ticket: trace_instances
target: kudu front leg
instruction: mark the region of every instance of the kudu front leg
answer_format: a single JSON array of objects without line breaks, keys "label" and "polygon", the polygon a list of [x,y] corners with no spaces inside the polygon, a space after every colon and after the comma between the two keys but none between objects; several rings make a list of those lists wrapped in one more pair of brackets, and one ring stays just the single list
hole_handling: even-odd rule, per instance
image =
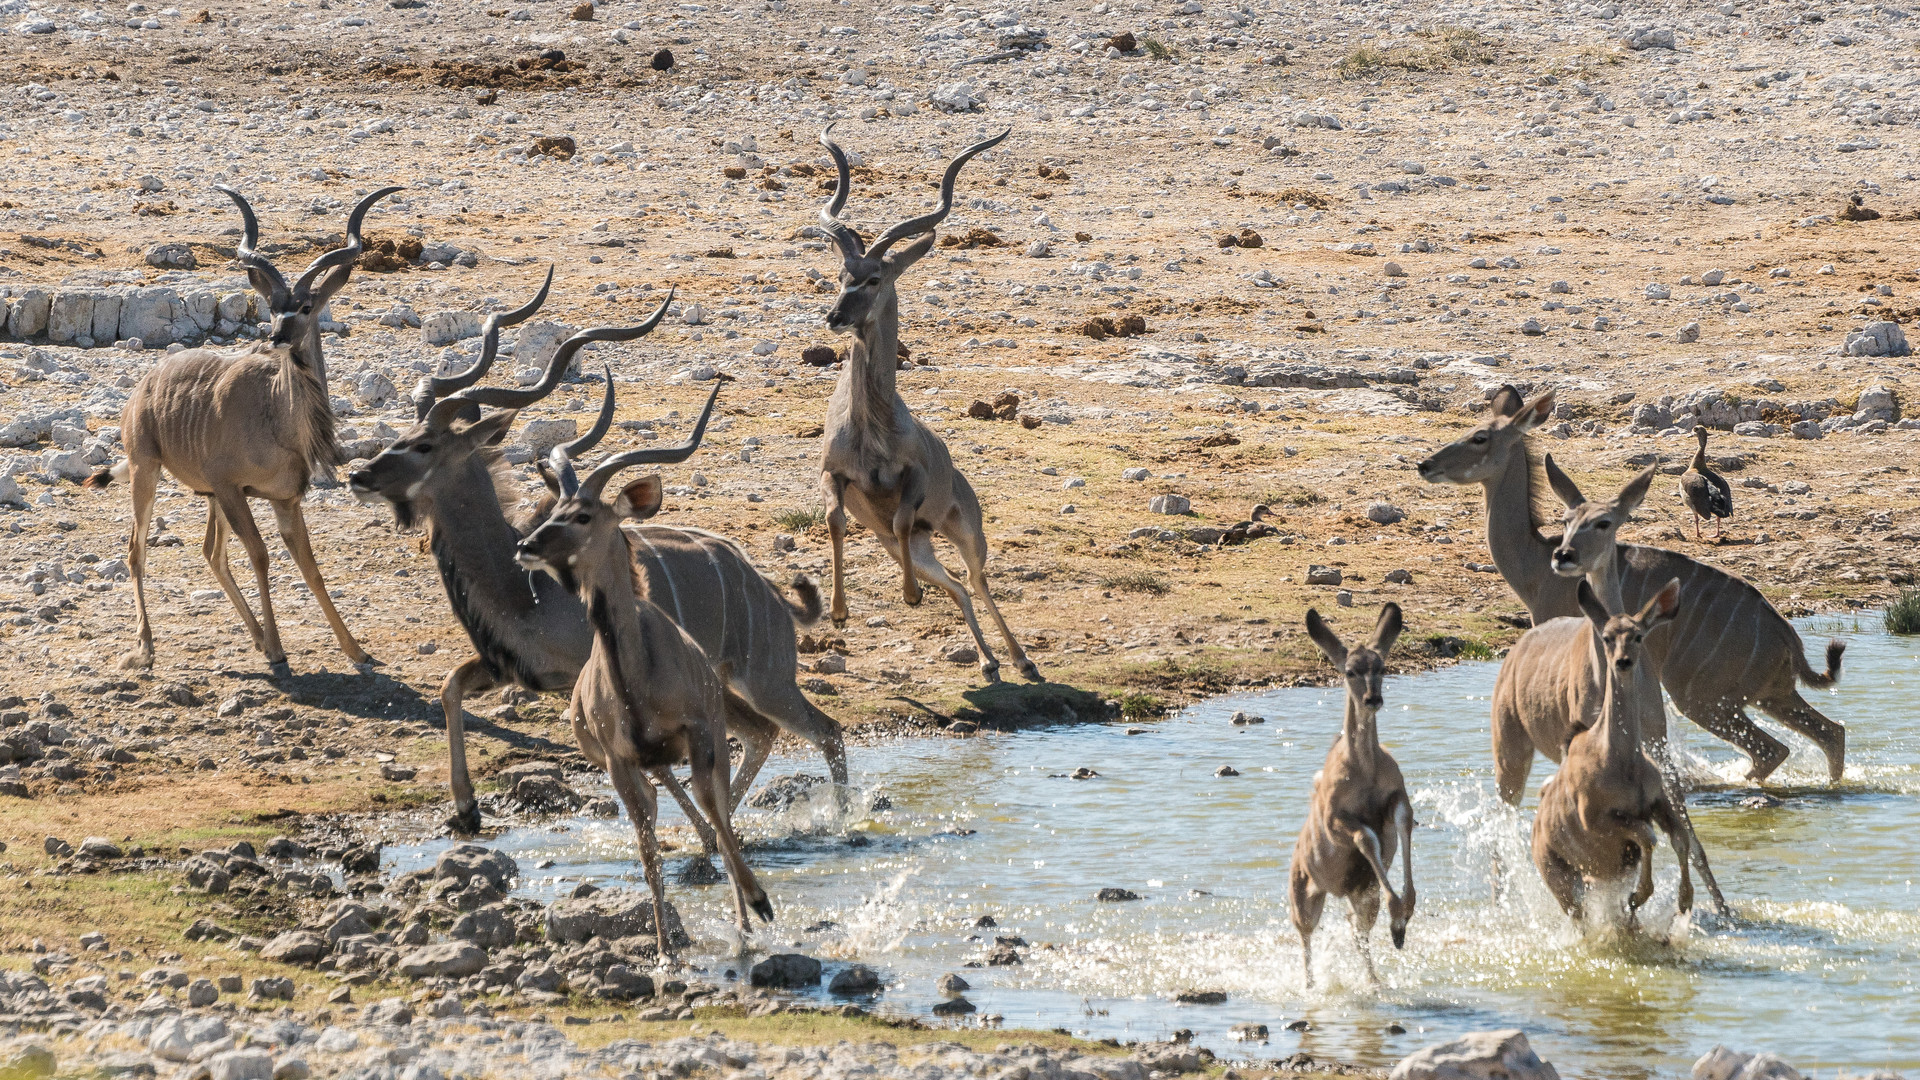
[{"label": "kudu front leg", "polygon": [[360,645],[348,629],[335,607],[317,565],[299,499],[272,502],[280,533],[312,594],[334,634],[341,649],[355,665],[377,663]]},{"label": "kudu front leg", "polygon": [[440,690],[449,746],[449,777],[454,807],[454,814],[446,823],[454,832],[469,835],[479,833],[482,824],[480,811],[471,781],[464,742],[464,696],[483,692],[496,684],[478,657],[469,659],[448,673]]},{"label": "kudu front leg", "polygon": [[662,863],[656,831],[656,798],[651,785],[644,782],[640,770],[629,761],[608,761],[609,774],[618,795],[626,805],[637,834],[645,877],[653,898],[653,917],[658,962],[665,964],[671,956],[665,923],[666,901]]},{"label": "kudu front leg", "polygon": [[1724,916],[1731,914],[1706,863],[1704,849],[1701,848],[1683,804],[1677,805],[1664,800],[1653,807],[1655,822],[1666,836],[1680,864],[1680,879],[1678,889],[1678,910],[1683,913],[1690,912],[1694,900],[1688,853],[1697,853],[1702,867],[1702,877],[1708,888],[1715,914]]},{"label": "kudu front leg", "polygon": [[270,554],[253,518],[245,496],[237,491],[221,491],[214,495],[232,530],[246,550],[256,578],[258,597],[261,603],[260,622],[260,647],[270,665],[276,668],[286,668],[286,655],[279,636],[271,601]]},{"label": "kudu front leg", "polygon": [[895,542],[895,552],[903,573],[903,601],[910,607],[922,603],[923,593],[914,564],[915,560],[912,546],[918,511],[925,495],[925,476],[918,468],[908,466],[902,472],[891,527]]},{"label": "kudu front leg", "polygon": [[823,482],[828,498],[826,519],[830,540],[831,580],[829,616],[835,627],[844,627],[849,615],[844,584],[844,553],[847,518],[845,506],[845,480],[831,474],[823,474]]},{"label": "kudu front leg", "polygon": [[[1406,919],[1412,908],[1412,896],[1404,898],[1394,891],[1389,881],[1387,866],[1378,836],[1372,828],[1362,825],[1350,832],[1352,842],[1369,864],[1375,875],[1379,889],[1388,899],[1395,948],[1404,947]],[[1374,902],[1376,916],[1378,899],[1377,893]],[[1367,924],[1370,931],[1372,923],[1371,918]]]}]

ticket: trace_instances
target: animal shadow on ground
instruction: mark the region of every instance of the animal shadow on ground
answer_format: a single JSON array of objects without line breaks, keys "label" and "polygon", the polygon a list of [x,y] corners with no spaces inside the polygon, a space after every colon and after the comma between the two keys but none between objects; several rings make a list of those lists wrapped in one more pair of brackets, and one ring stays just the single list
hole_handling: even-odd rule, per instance
[{"label": "animal shadow on ground", "polygon": [[439,720],[441,715],[436,703],[430,702],[415,689],[382,673],[365,674],[355,671],[274,675],[267,672],[231,672],[240,681],[283,693],[292,704],[337,710],[362,719],[425,721]]}]

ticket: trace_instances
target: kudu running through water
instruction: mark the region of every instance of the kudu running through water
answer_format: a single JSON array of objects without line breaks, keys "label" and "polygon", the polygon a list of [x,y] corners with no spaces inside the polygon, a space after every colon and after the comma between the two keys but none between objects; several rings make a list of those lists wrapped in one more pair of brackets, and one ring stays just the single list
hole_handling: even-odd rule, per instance
[{"label": "kudu running through water", "polygon": [[[134,584],[138,645],[120,661],[127,669],[153,666],[153,637],[144,589],[148,532],[161,469],[208,502],[203,556],[246,627],[254,645],[277,670],[287,665],[270,596],[270,558],[247,501],[265,498],[273,508],[279,532],[342,649],[355,664],[372,662],[337,613],[315,561],[301,505],[315,468],[329,471],[341,461],[320,346],[319,316],[329,299],[344,285],[362,248],[361,225],[372,205],[401,187],[381,188],[362,199],[348,217],[346,245],[317,258],[292,285],[258,252],[259,222],[247,201],[231,188],[219,187],[240,209],[245,230],[236,257],[273,314],[268,340],[237,349],[198,348],[179,351],[159,362],[132,390],[121,418],[126,460],[85,480],[85,486],[100,489],[119,479],[131,486],[134,511],[128,564]],[[228,536],[238,536],[254,569],[261,612],[258,621],[234,578],[226,554]]]},{"label": "kudu running through water", "polygon": [[[1586,617],[1561,617],[1545,621],[1521,637],[1501,665],[1492,697],[1492,740],[1497,786],[1502,799],[1515,807],[1522,801],[1535,750],[1559,764],[1573,736],[1597,724],[1613,676],[1602,638]],[[1636,476],[1611,500],[1588,500],[1548,454],[1543,462],[1550,486],[1567,506],[1562,537],[1551,558],[1554,572],[1565,579],[1584,579],[1608,610],[1623,610],[1619,529],[1642,503],[1658,470],[1650,466]],[[1623,682],[1643,749],[1661,772],[1674,813],[1687,823],[1688,855],[1710,893],[1717,912],[1728,911],[1705,852],[1687,818],[1684,789],[1671,757],[1665,706],[1657,674],[1640,662]]]},{"label": "kudu running through water", "polygon": [[[1638,610],[1669,580],[1681,581],[1681,618],[1657,628],[1647,640],[1647,656],[1679,711],[1712,734],[1742,749],[1750,758],[1749,780],[1762,783],[1790,754],[1787,746],[1754,723],[1744,710],[1755,705],[1813,742],[1825,754],[1831,779],[1838,781],[1845,768],[1846,727],[1823,716],[1800,695],[1795,679],[1817,689],[1832,685],[1838,677],[1843,644],[1833,640],[1826,649],[1827,671],[1818,673],[1807,663],[1798,631],[1752,586],[1736,576],[1667,549],[1628,544],[1619,552],[1622,598],[1627,608]],[[1536,626],[1554,617],[1579,615],[1575,579],[1560,577],[1551,566],[1558,538],[1542,535],[1534,510],[1536,481],[1525,434],[1549,418],[1554,400],[1551,391],[1527,404],[1513,387],[1504,387],[1493,400],[1492,418],[1419,464],[1419,474],[1431,483],[1479,484],[1485,487],[1489,545],[1495,565],[1528,608]]]},{"label": "kudu running through water", "polygon": [[[1301,940],[1306,984],[1313,985],[1311,941],[1329,895],[1348,900],[1351,926],[1370,979],[1377,983],[1369,941],[1384,890],[1387,896],[1393,944],[1401,949],[1416,899],[1411,866],[1412,809],[1400,769],[1392,755],[1379,745],[1377,725],[1387,655],[1402,629],[1402,612],[1395,603],[1383,605],[1370,640],[1349,649],[1314,609],[1306,617],[1309,636],[1341,674],[1347,688],[1344,723],[1313,783],[1308,819],[1297,838],[1289,870],[1290,915]],[[1397,849],[1403,857],[1403,888],[1396,893],[1388,878]]]},{"label": "kudu running through water", "polygon": [[564,447],[555,447],[551,460],[562,491],[548,518],[519,544],[518,560],[525,568],[547,571],[584,604],[593,636],[592,652],[575,685],[571,710],[576,737],[585,756],[607,770],[638,832],[645,875],[653,896],[660,955],[665,956],[664,884],[655,827],[657,806],[648,774],[657,778],[683,757],[690,762],[692,795],[712,826],[733,887],[739,928],[743,936],[750,930],[749,909],[771,923],[774,909],[745,862],[730,821],[724,670],[718,673],[697,642],[636,587],[631,542],[620,519],[648,516],[661,498],[659,476],[644,477],[619,490],[610,504],[601,498],[607,484],[616,473],[636,465],[684,460],[699,446],[706,417],[683,447],[635,450],[610,456],[581,481]]},{"label": "kudu running through water", "polygon": [[[1619,885],[1636,878],[1627,899],[1629,927],[1653,890],[1652,870],[1653,828],[1658,825],[1677,854],[1695,846],[1687,820],[1670,801],[1661,771],[1643,752],[1634,681],[1646,656],[1645,641],[1653,629],[1674,620],[1682,602],[1680,581],[1672,580],[1635,614],[1610,614],[1585,579],[1577,583],[1577,600],[1590,627],[1601,638],[1606,661],[1604,699],[1595,724],[1572,737],[1560,770],[1544,784],[1532,832],[1532,856],[1541,876],[1567,915],[1584,922],[1586,896],[1598,886]],[[1687,858],[1681,855],[1678,907],[1683,914],[1691,909],[1693,897]]]},{"label": "kudu running through water", "polygon": [[[545,506],[522,518],[508,515],[520,498],[498,449],[520,410],[549,395],[574,354],[589,341],[632,340],[656,326],[667,305],[634,330],[583,332],[561,345],[537,385],[527,390],[464,389],[483,377],[497,350],[498,328],[529,318],[546,294],[545,290],[521,309],[489,317],[480,358],[469,370],[443,379],[424,380],[414,396],[420,421],[348,479],[357,498],[388,501],[403,529],[423,520],[446,593],[475,653],[447,675],[440,694],[449,738],[454,830],[475,833],[482,823],[468,768],[464,738],[464,699],[507,682],[538,692],[570,688],[592,652],[592,633],[585,607],[550,575],[529,573],[516,564],[516,545],[545,515]],[[803,575],[791,584],[800,602],[790,604],[756,570],[736,544],[708,532],[648,524],[632,529],[635,573],[715,663],[727,665],[728,729],[742,741],[745,757],[734,779],[734,806],[748,790],[781,729],[792,732],[823,751],[835,784],[848,783],[841,725],[810,702],[795,685],[797,658],[794,624],[811,625],[820,615],[818,592]],[[592,429],[565,447],[572,457],[598,444],[612,422],[613,386],[609,378],[602,410]],[[713,852],[712,835],[676,783],[670,789]],[[479,417],[481,404],[508,409]]]},{"label": "kudu running through water", "polygon": [[[984,570],[988,554],[979,499],[940,438],[917,419],[897,391],[899,307],[896,285],[900,275],[934,248],[934,228],[950,214],[956,177],[968,160],[1005,140],[1007,132],[964,149],[948,166],[940,186],[940,204],[934,211],[890,227],[867,248],[852,229],[836,218],[847,202],[852,171],[845,153],[829,137],[830,128],[820,136],[837,167],[837,188],[821,211],[818,231],[834,242],[842,258],[841,290],[826,320],[833,332],[854,335],[829,405],[822,443],[822,483],[827,502],[832,572],[830,615],[838,626],[849,617],[843,578],[847,511],[869,530],[902,568],[904,602],[915,606],[922,600],[921,581],[941,587],[956,601],[979,650],[981,672],[990,683],[999,680],[999,664],[983,635],[967,590],[971,589],[1003,637],[1011,659],[1024,677],[1038,681],[1041,675],[1012,634],[992,597]],[[936,558],[931,543],[936,532],[956,548],[968,571],[965,588]],[[890,255],[893,244],[916,235],[921,238]]]}]

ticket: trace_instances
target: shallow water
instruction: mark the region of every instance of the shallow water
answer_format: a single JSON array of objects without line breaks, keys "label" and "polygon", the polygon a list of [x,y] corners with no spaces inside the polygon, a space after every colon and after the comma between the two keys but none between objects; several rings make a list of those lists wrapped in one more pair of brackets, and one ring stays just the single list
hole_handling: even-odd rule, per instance
[{"label": "shallow water", "polygon": [[[1906,705],[1920,685],[1920,641],[1889,637],[1868,616],[1800,622],[1812,651],[1834,633],[1850,640],[1843,683],[1808,699],[1851,729],[1846,779],[1829,787],[1819,752],[1779,727],[1796,751],[1769,789],[1783,805],[1748,809],[1738,753],[1682,720],[1673,723],[1697,786],[1691,811],[1736,918],[1674,919],[1676,867],[1669,848],[1655,850],[1658,886],[1636,937],[1579,938],[1540,883],[1528,856],[1527,830],[1549,762],[1538,760],[1522,811],[1508,811],[1494,795],[1486,730],[1495,664],[1475,664],[1388,680],[1380,732],[1405,773],[1420,822],[1413,839],[1418,906],[1403,952],[1392,949],[1383,912],[1373,940],[1382,986],[1369,988],[1339,900],[1330,900],[1314,943],[1318,989],[1307,991],[1284,895],[1287,863],[1313,777],[1342,721],[1341,691],[1301,688],[1214,699],[1128,735],[1124,723],[859,747],[851,754],[856,784],[893,807],[836,823],[824,806],[738,816],[751,863],[779,909],[776,928],[756,931],[753,947],[871,964],[888,978],[881,1007],[925,1015],[943,972],[961,972],[976,1006],[1012,1026],[1066,1029],[1092,1037],[1162,1038],[1184,1027],[1221,1054],[1278,1057],[1297,1051],[1380,1066],[1460,1030],[1520,1026],[1564,1075],[1677,1077],[1713,1043],[1777,1052],[1801,1069],[1920,1068],[1920,913],[1916,913],[1914,836],[1920,820],[1920,732]],[[576,818],[511,831],[490,841],[519,859],[526,893],[550,898],[585,880],[643,888],[629,823]],[[734,966],[729,889],[669,885],[699,945],[687,958],[717,975]],[[998,934],[1026,937],[1021,966],[977,968]],[[402,870],[429,862],[446,843],[387,849]],[[774,758],[762,775],[824,771],[817,757]],[[1186,989],[1226,991],[1225,1006],[1178,1006],[1171,996]],[[1268,1043],[1230,1042],[1230,1026],[1266,1023]],[[1109,885],[1134,890],[1139,902],[1095,903],[1094,892]],[[1267,717],[1263,725],[1233,727],[1226,719],[1238,708]],[[1494,855],[1507,867],[1501,901],[1492,899]],[[1084,765],[1097,779],[1065,778]],[[973,928],[988,913],[998,929]]]}]

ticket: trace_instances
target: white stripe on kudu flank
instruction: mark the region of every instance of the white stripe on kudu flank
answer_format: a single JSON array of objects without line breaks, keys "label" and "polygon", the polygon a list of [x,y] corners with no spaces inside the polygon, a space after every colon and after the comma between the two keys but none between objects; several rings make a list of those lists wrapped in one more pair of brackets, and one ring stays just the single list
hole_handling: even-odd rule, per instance
[{"label": "white stripe on kudu flank", "polygon": [[667,568],[664,557],[654,543],[647,536],[643,528],[632,533],[647,547],[654,565],[659,568],[668,585],[669,595],[673,603],[676,622],[684,628],[686,624],[685,614],[680,601],[679,592],[671,573]]}]

